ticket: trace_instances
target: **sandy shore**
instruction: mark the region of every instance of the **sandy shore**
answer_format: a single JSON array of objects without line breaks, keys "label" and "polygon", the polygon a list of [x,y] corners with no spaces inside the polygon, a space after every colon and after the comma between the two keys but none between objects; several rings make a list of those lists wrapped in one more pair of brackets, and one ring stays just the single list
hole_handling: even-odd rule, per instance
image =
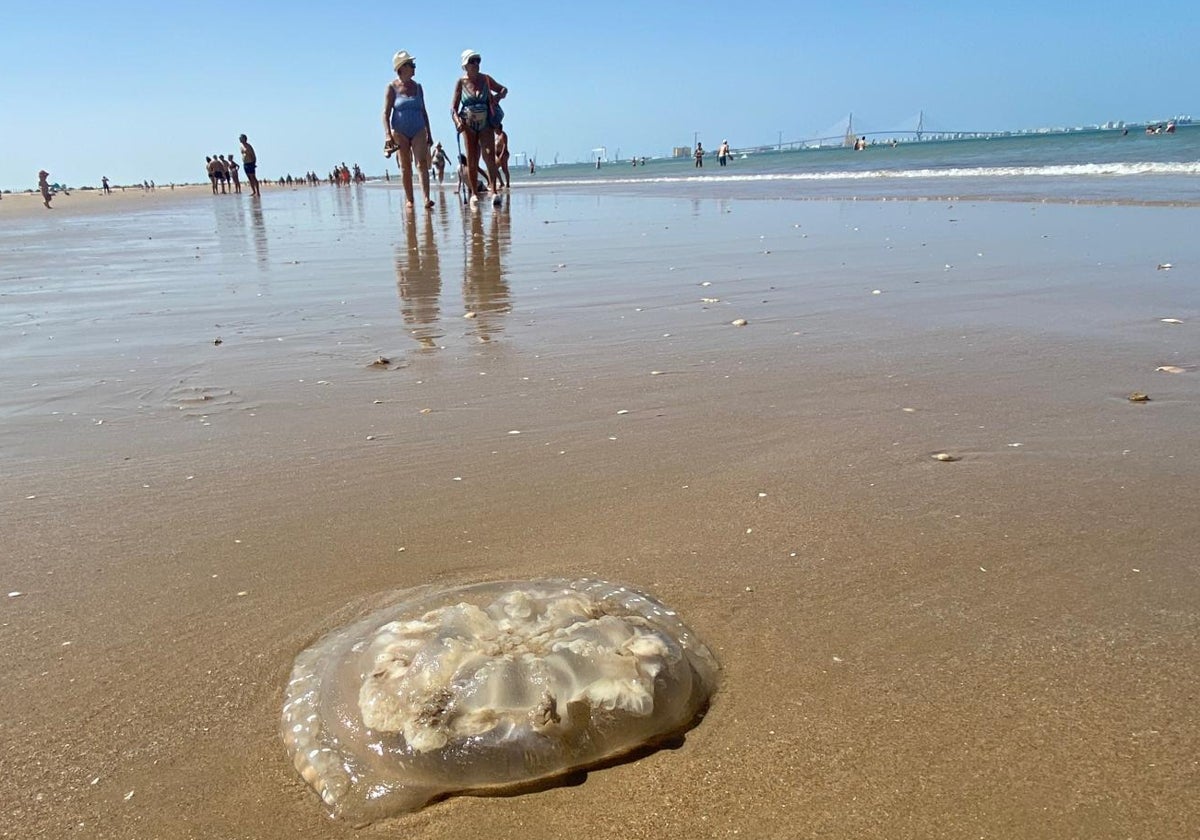
[{"label": "sandy shore", "polygon": [[[259,206],[197,195],[176,205],[82,214],[69,226],[28,214],[0,233],[0,443],[6,478],[0,502],[0,727],[1,837],[732,837],[1189,837],[1200,833],[1198,494],[1200,487],[1200,258],[1193,210],[972,204],[762,202],[518,193],[506,209],[465,216],[450,202],[406,225],[395,190],[268,192]],[[509,798],[458,797],[365,830],[330,821],[289,765],[276,731],[284,683],[296,653],[378,592],[426,583],[574,575],[624,580],[664,599],[709,642],[723,665],[722,686],[708,715],[680,746],[590,773],[583,782]]]},{"label": "sandy shore", "polygon": [[100,212],[128,212],[140,208],[157,207],[189,197],[205,195],[211,196],[211,187],[206,185],[178,185],[173,189],[168,185],[149,191],[131,187],[126,189],[116,188],[106,196],[99,190],[87,190],[73,189],[66,193],[55,194],[51,201],[51,210],[45,209],[40,193],[6,193],[0,201],[0,219],[15,219],[48,212],[72,217]]}]

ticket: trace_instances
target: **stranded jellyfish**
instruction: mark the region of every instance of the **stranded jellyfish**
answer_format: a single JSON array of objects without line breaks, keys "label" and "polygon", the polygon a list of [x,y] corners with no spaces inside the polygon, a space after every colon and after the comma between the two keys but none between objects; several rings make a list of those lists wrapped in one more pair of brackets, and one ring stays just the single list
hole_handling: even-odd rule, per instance
[{"label": "stranded jellyfish", "polygon": [[337,816],[361,822],[418,809],[432,800],[454,793],[484,793],[528,786],[663,741],[698,722],[715,687],[718,666],[711,652],[671,610],[649,595],[608,582],[586,579],[494,582],[450,588],[427,587],[398,593],[388,606],[324,637],[297,656],[287,689],[280,731],[298,771]]}]

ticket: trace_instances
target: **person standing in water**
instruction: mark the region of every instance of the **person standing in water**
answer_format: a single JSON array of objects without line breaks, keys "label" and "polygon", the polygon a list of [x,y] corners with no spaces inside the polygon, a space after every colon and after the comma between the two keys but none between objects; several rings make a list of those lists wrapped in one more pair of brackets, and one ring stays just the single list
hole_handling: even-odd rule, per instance
[{"label": "person standing in water", "polygon": [[718,158],[719,166],[724,167],[727,165],[727,160],[730,155],[730,148],[727,140],[724,140],[718,150]]},{"label": "person standing in water", "polygon": [[705,153],[701,143],[697,142],[694,152],[694,168],[703,168],[703,158]]},{"label": "person standing in water", "polygon": [[239,140],[241,147],[241,152],[243,159],[243,170],[246,176],[251,189],[252,196],[259,197],[261,196],[259,184],[256,174],[256,166],[257,162],[255,150],[249,142],[245,133],[239,135]]},{"label": "person standing in water", "polygon": [[393,67],[398,77],[387,86],[383,115],[385,131],[385,153],[396,152],[406,198],[406,207],[414,207],[413,180],[413,162],[415,157],[424,198],[424,208],[429,209],[435,207],[430,195],[429,158],[430,123],[424,101],[422,87],[412,79],[415,73],[415,58],[403,49],[393,56]]},{"label": "person standing in water", "polygon": [[[507,89],[489,76],[480,72],[481,55],[473,50],[464,50],[461,56],[461,65],[465,73],[456,83],[451,105],[454,124],[465,140],[469,182],[475,184],[481,155],[487,168],[494,204],[498,206],[501,202],[495,156],[494,139],[494,126],[501,123],[503,113],[498,104],[507,94]],[[473,194],[470,203],[476,203],[477,199]]]}]

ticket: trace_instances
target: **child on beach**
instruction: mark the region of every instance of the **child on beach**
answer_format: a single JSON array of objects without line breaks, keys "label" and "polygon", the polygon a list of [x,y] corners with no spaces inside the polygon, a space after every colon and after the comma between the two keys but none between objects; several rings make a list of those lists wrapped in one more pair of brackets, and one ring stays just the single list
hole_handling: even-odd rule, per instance
[{"label": "child on beach", "polygon": [[476,169],[476,180],[473,191],[469,188],[470,176],[468,161],[466,155],[459,152],[459,165],[457,170],[458,192],[464,202],[469,202],[474,205],[478,203],[478,193],[486,192],[489,188],[487,177],[482,170]]},{"label": "child on beach", "polygon": [[457,190],[461,200],[466,204],[469,200],[473,203],[477,203],[478,199],[469,186],[469,173],[466,155],[460,152],[458,156],[459,162],[457,170]]}]

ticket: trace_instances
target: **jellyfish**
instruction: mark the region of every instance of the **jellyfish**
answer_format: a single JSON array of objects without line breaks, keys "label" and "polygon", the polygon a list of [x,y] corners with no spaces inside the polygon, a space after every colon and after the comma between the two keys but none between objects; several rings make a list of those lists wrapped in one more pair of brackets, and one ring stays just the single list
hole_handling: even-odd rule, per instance
[{"label": "jellyfish", "polygon": [[699,723],[716,688],[719,665],[711,652],[670,608],[646,593],[606,581],[549,579],[421,588],[395,593],[383,608],[323,637],[297,657],[287,686],[280,731],[296,769],[334,815],[360,824],[412,811],[450,795],[504,793],[549,784],[575,772],[660,744]]}]

